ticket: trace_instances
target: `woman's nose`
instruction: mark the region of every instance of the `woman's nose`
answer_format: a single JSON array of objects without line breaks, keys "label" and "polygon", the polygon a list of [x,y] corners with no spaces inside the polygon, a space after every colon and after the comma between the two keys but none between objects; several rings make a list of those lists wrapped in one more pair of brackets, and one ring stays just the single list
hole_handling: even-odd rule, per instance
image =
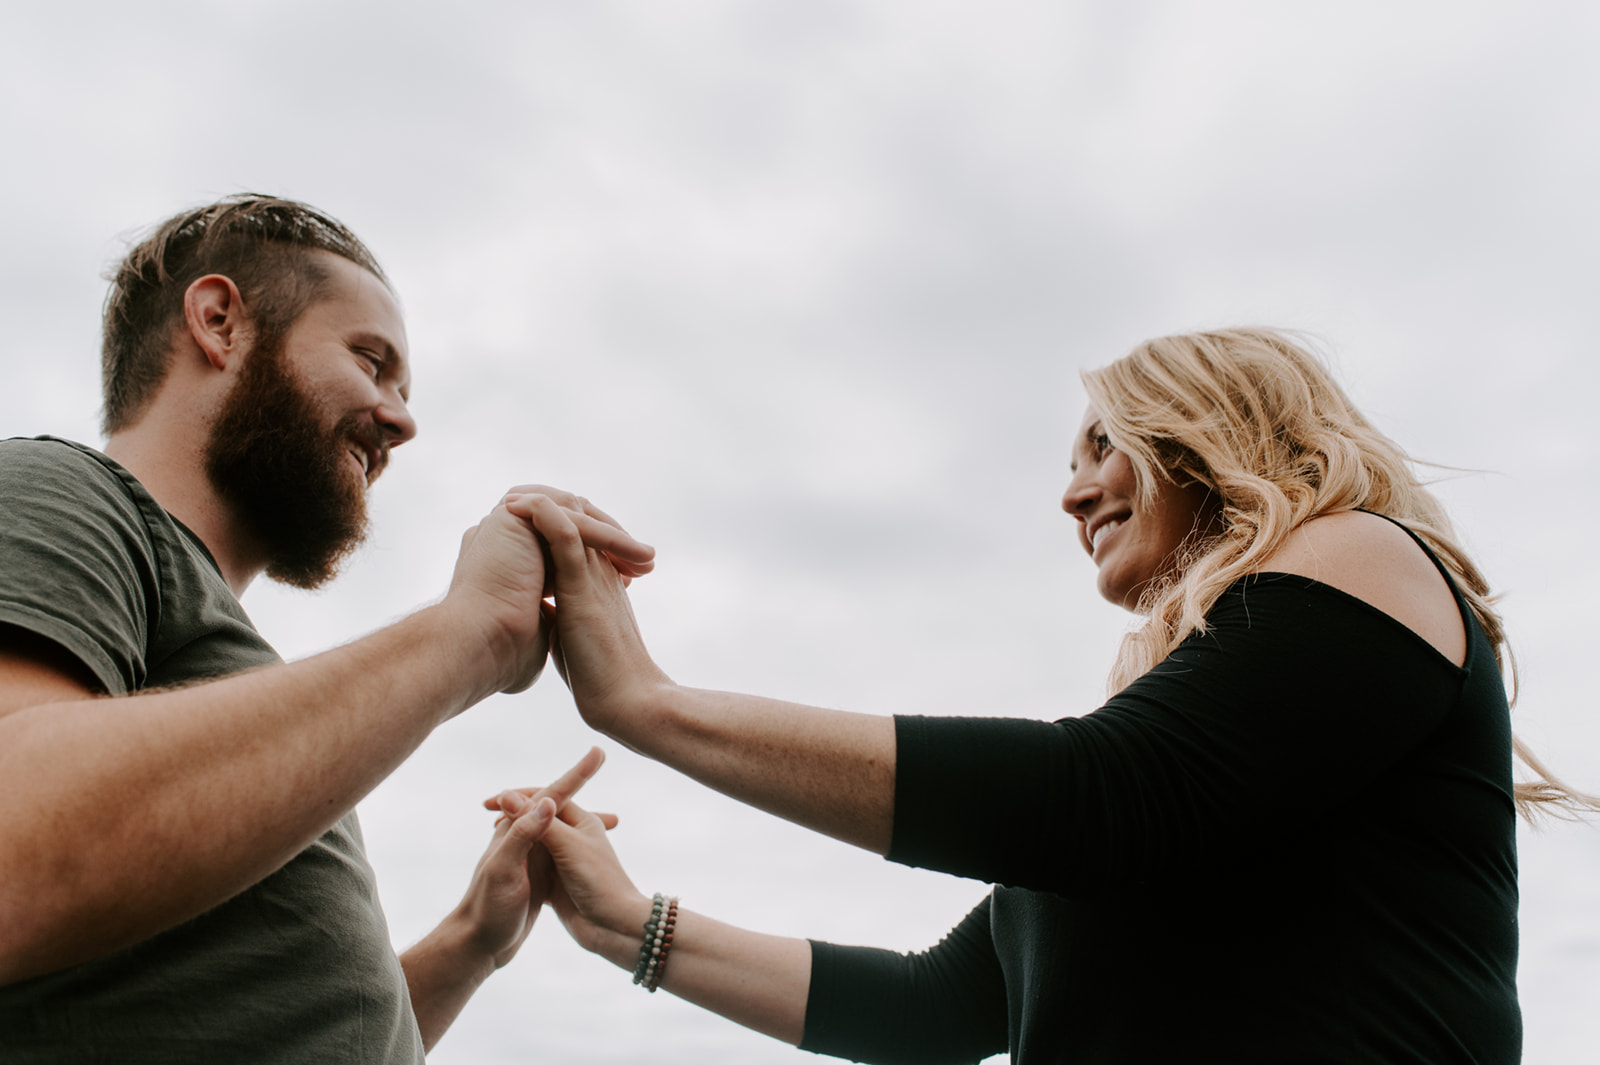
[{"label": "woman's nose", "polygon": [[1084,513],[1099,497],[1101,491],[1086,477],[1080,473],[1073,477],[1062,498],[1062,510],[1075,517],[1082,517]]}]

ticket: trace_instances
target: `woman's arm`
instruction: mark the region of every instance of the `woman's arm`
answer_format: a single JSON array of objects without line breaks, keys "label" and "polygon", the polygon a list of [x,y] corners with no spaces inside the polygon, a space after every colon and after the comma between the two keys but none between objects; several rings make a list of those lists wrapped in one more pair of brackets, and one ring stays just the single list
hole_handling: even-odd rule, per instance
[{"label": "woman's arm", "polygon": [[[1304,819],[1365,796],[1371,781],[1410,755],[1446,714],[1454,694],[1453,666],[1406,636],[1401,625],[1361,600],[1297,576],[1260,578],[1236,587],[1211,610],[1207,633],[1193,637],[1095,713],[1051,723],[997,718],[874,718],[678,687],[650,660],[634,623],[621,582],[598,555],[586,551],[554,499],[530,494],[512,501],[510,509],[529,518],[551,546],[557,599],[556,658],[588,723],[730,795],[806,826],[915,865],[1008,885],[1065,893],[1097,893],[1188,865],[1203,855],[1282,838]],[[1287,794],[1295,803],[1264,801]]]},{"label": "woman's arm", "polygon": [[[948,936],[932,950],[909,956],[886,950],[839,946],[748,931],[681,908],[676,911],[676,923],[659,986],[684,999],[752,1029],[815,1052],[888,1065],[935,1065],[974,1062],[1006,1049],[1007,1019],[1005,987],[988,921],[987,898]],[[636,968],[653,903],[633,885],[610,846],[604,821],[568,802],[543,834],[545,866],[534,874],[562,922],[580,945],[630,972]],[[489,802],[505,812],[526,815],[534,808],[526,793],[506,792]]]},{"label": "woman's arm", "polygon": [[625,582],[601,553],[586,549],[571,512],[553,495],[531,494],[513,498],[510,510],[527,518],[550,546],[555,572],[557,635],[556,661],[586,722],[632,748],[734,798],[804,826],[880,854],[888,853],[893,825],[896,749],[892,718],[822,709],[758,697],[680,687],[655,665],[645,648],[626,597]]},{"label": "woman's arm", "polygon": [[889,853],[893,826],[896,754],[894,720],[888,717],[824,709],[755,696],[687,688],[667,683],[628,713],[617,715],[605,731],[630,747],[742,802],[824,834],[881,855]]}]

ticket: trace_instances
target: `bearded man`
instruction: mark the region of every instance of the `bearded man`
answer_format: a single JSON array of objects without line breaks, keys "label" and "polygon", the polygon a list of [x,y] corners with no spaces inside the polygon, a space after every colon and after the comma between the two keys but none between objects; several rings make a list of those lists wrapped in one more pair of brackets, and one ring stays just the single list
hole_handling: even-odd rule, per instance
[{"label": "bearded man", "polygon": [[[171,218],[130,251],[113,278],[104,318],[104,452],[50,437],[0,442],[0,993],[0,1057],[7,1062],[420,1062],[482,980],[516,953],[544,899],[533,848],[554,813],[599,765],[593,751],[520,818],[501,821],[460,905],[419,945],[395,957],[353,807],[441,723],[494,692],[524,690],[547,659],[543,556],[536,535],[502,503],[465,536],[449,591],[439,602],[355,643],[286,665],[253,628],[237,599],[259,574],[306,589],[326,583],[366,532],[365,491],[417,428],[407,408],[411,375],[404,325],[389,284],[368,249],[340,223],[302,203],[244,194]],[[648,571],[652,552],[591,509],[585,537],[634,575]]]}]

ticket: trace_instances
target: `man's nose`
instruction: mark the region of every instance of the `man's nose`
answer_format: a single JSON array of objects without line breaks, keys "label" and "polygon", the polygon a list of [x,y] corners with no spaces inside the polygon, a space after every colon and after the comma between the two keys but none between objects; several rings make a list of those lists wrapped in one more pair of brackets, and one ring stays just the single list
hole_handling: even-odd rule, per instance
[{"label": "man's nose", "polygon": [[416,422],[404,401],[395,396],[386,398],[373,414],[377,423],[383,429],[389,446],[394,447],[404,443],[416,436],[418,429]]}]

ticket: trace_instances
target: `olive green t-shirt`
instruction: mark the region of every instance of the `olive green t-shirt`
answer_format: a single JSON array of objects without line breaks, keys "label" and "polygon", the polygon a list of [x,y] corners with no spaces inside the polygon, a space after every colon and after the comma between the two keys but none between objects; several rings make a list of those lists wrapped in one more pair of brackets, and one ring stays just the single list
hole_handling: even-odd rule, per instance
[{"label": "olive green t-shirt", "polygon": [[[421,1039],[353,811],[279,871],[202,915],[122,951],[0,989],[0,1065],[43,1063],[374,1063],[414,1065],[423,1060]],[[0,441],[0,622],[50,639],[80,660],[111,696],[206,679],[281,662],[255,630],[201,540],[171,517],[127,470],[92,449],[54,438]]]}]

